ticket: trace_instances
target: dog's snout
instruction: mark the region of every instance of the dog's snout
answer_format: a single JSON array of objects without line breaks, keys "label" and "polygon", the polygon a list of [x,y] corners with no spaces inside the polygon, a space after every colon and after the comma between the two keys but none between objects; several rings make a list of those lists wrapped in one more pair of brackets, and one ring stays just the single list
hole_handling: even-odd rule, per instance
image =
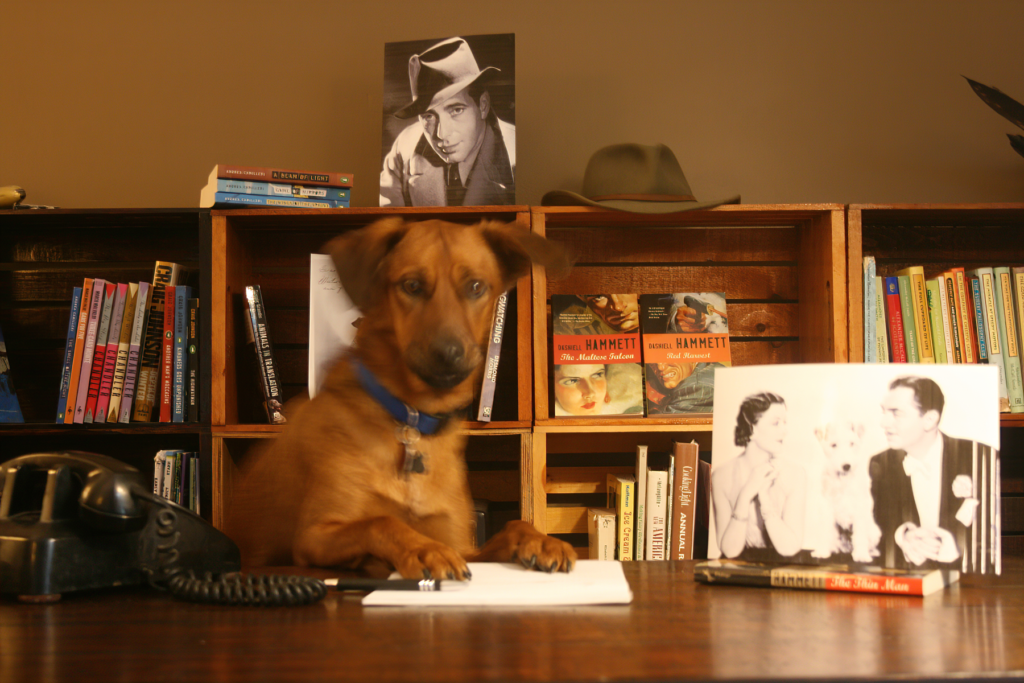
[{"label": "dog's snout", "polygon": [[465,358],[465,347],[459,340],[452,338],[448,338],[436,341],[432,346],[432,354],[436,363],[445,368],[457,368],[462,364]]}]

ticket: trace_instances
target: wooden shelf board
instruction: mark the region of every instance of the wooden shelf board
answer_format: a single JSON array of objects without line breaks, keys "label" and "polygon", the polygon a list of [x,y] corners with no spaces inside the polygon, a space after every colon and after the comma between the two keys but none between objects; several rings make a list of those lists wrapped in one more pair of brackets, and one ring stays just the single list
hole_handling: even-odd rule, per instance
[{"label": "wooden shelf board", "polygon": [[67,434],[87,434],[91,435],[110,434],[199,434],[203,431],[200,423],[145,423],[87,424],[59,425],[55,423],[25,423],[13,424],[5,423],[0,425],[0,434],[8,434],[21,436]]},{"label": "wooden shelf board", "polygon": [[625,419],[603,418],[597,420],[550,418],[536,421],[535,432],[540,433],[626,432],[695,432],[712,430],[712,419],[710,414],[702,417]]}]

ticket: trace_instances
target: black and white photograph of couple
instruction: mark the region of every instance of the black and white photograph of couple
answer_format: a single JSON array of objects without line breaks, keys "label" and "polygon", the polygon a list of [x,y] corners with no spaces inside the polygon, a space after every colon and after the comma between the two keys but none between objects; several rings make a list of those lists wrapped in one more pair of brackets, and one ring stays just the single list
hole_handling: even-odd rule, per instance
[{"label": "black and white photograph of couple", "polygon": [[865,565],[894,569],[945,569],[982,573],[1000,573],[997,368],[991,366],[801,364],[723,368],[716,371],[712,464],[712,513],[709,532],[709,557],[764,562]]}]

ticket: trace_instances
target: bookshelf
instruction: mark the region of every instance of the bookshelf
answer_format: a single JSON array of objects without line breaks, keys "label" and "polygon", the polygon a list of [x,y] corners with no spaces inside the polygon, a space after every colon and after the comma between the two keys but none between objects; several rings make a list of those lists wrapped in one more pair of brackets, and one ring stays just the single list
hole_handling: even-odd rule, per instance
[{"label": "bookshelf", "polygon": [[671,451],[671,441],[696,439],[704,452],[710,450],[711,414],[665,417],[554,418],[550,388],[551,351],[550,295],[561,293],[719,291],[726,292],[730,322],[730,346],[734,365],[805,362],[847,362],[847,340],[845,211],[843,205],[728,205],[709,210],[666,215],[635,214],[576,207],[535,207],[532,211],[533,231],[562,243],[576,256],[576,266],[566,281],[548,282],[542,268],[533,268],[534,411],[533,447],[523,468],[523,516],[543,530],[566,539],[586,557],[586,507],[603,506],[604,479],[608,472],[632,472],[636,445],[645,442],[651,453]]},{"label": "bookshelf", "polygon": [[[895,275],[897,270],[914,265],[923,265],[927,277],[955,266],[970,268],[998,265],[1024,266],[1024,203],[1001,203],[997,204],[852,204],[847,210],[849,321],[850,362],[864,362],[863,270],[863,255],[874,255],[878,275]],[[1003,552],[1020,554],[1024,549],[1024,414],[1001,413],[1000,420]]]},{"label": "bookshelf", "polygon": [[[250,449],[281,431],[285,427],[266,424],[259,411],[259,390],[254,383],[252,360],[245,352],[244,329],[239,322],[245,285],[261,285],[265,302],[270,333],[286,399],[307,394],[309,307],[309,256],[338,234],[363,227],[381,218],[398,215],[409,221],[436,219],[469,224],[488,218],[530,229],[529,206],[500,206],[496,207],[449,208],[445,207],[387,209],[359,208],[344,210],[245,210],[213,211],[211,221],[211,404],[213,523],[219,526],[231,501],[234,481]],[[466,451],[472,495],[490,501],[493,526],[520,516],[520,464],[532,441],[530,279],[522,278],[510,298],[506,331],[503,340],[493,422],[466,421],[462,427],[470,438]]]},{"label": "bookshelf", "polygon": [[[209,213],[194,209],[76,209],[4,211],[0,215],[0,326],[3,330],[24,424],[0,424],[0,460],[28,453],[65,449],[90,451],[116,457],[136,467],[147,479],[153,475],[153,457],[159,449],[177,448],[201,453],[204,481],[208,482],[211,445],[209,425],[209,362],[203,360],[199,381],[202,388],[200,422],[183,424],[151,423],[64,425],[55,422],[72,292],[87,277],[97,277],[116,282],[151,281],[156,260],[177,262],[189,270],[187,282],[205,306],[209,291]],[[202,510],[210,510],[211,494],[206,486],[201,503]],[[201,340],[201,358],[209,359],[208,338]],[[200,308],[204,326],[207,309]]]}]

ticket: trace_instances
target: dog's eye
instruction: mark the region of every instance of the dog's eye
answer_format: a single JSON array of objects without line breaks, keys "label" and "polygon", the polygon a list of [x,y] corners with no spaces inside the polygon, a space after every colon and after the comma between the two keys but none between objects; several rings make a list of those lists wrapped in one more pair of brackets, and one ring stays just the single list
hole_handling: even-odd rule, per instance
[{"label": "dog's eye", "polygon": [[414,279],[410,279],[402,282],[401,286],[404,292],[412,296],[417,296],[423,293],[423,286],[421,281]]},{"label": "dog's eye", "polygon": [[481,297],[486,292],[487,288],[484,282],[478,280],[474,280],[466,283],[466,297],[473,299]]}]

